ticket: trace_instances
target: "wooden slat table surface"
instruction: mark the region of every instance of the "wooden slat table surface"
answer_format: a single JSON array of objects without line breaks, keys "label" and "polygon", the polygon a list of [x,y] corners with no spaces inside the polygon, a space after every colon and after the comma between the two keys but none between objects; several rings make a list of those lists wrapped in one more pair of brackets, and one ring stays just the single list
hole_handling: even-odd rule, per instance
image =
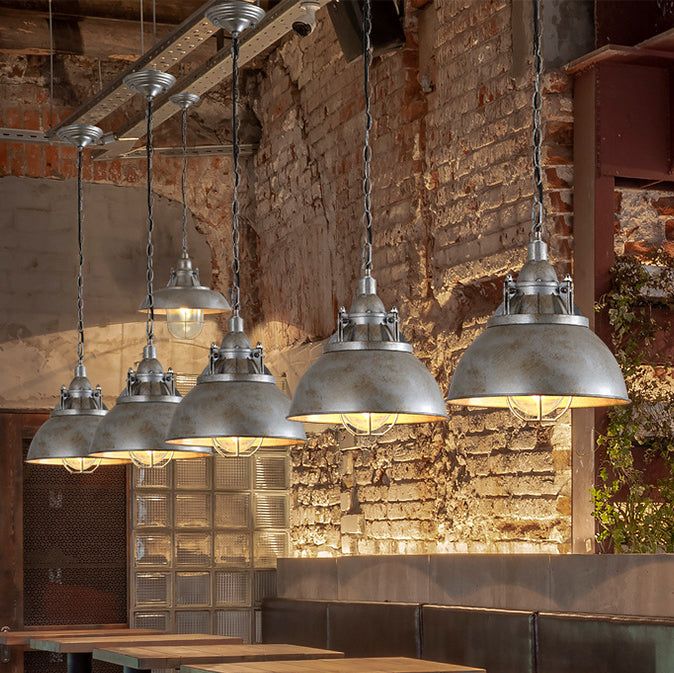
[{"label": "wooden slat table surface", "polygon": [[51,628],[49,629],[39,630],[8,631],[0,632],[0,645],[14,646],[25,645],[29,645],[30,639],[44,639],[62,637],[71,637],[88,635],[99,637],[104,636],[156,634],[165,632],[154,629],[114,628],[109,629],[101,628],[73,629],[59,629]]},{"label": "wooden slat table surface", "polygon": [[308,661],[264,661],[255,663],[221,664],[186,664],[181,667],[180,673],[485,673],[485,669],[474,667],[402,657],[377,657],[369,658],[323,659]]},{"label": "wooden slat table surface", "polygon": [[35,650],[41,650],[59,653],[77,653],[92,652],[96,649],[107,649],[111,647],[167,645],[177,646],[202,645],[225,645],[242,644],[243,640],[237,637],[202,634],[174,634],[161,632],[161,633],[144,635],[135,633],[110,636],[94,636],[86,634],[74,637],[53,637],[30,640],[30,647]]},{"label": "wooden slat table surface", "polygon": [[122,666],[132,670],[139,670],[179,668],[182,664],[195,663],[234,663],[248,661],[311,659],[323,659],[343,657],[343,652],[286,644],[258,644],[254,645],[157,646],[145,646],[96,649],[93,654],[93,658]]}]

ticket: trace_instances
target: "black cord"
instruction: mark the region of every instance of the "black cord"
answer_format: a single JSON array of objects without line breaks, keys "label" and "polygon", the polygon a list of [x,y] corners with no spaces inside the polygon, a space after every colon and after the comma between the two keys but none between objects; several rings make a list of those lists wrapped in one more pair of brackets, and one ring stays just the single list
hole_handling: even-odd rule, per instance
[{"label": "black cord", "polygon": [[78,145],[77,152],[77,223],[78,255],[77,294],[77,328],[78,336],[77,351],[78,365],[83,365],[85,345],[83,308],[84,306],[83,297],[83,291],[84,287],[83,276],[84,257],[83,252],[83,195],[82,180],[83,158],[83,147]]},{"label": "black cord", "polygon": [[154,335],[154,312],[153,279],[154,275],[153,266],[153,245],[152,236],[154,227],[153,216],[153,197],[152,186],[153,164],[153,150],[152,125],[153,103],[152,98],[147,98],[147,118],[146,143],[147,173],[147,227],[148,231],[147,252],[147,286],[148,308],[146,327],[147,340],[149,345],[153,345]]}]

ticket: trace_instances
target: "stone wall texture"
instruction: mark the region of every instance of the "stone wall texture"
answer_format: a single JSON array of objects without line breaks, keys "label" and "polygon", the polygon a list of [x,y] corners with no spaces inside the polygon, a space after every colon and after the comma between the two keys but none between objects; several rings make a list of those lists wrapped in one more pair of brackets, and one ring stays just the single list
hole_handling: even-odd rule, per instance
[{"label": "stone wall texture", "polygon": [[[512,0],[418,0],[406,3],[404,48],[376,58],[372,68],[373,132],[374,271],[385,304],[400,308],[404,333],[445,391],[459,356],[480,331],[500,300],[502,279],[523,262],[529,226],[532,189],[531,162],[531,70],[529,16],[518,22]],[[563,552],[571,549],[570,417],[553,427],[526,427],[505,413],[453,410],[448,423],[395,430],[369,445],[358,445],[335,429],[313,434],[306,446],[293,450],[292,537],[296,554],[309,556],[366,553],[427,553],[439,551],[524,552]],[[323,12],[317,29],[308,38],[290,37],[267,55],[246,84],[250,104],[261,125],[260,150],[244,164],[244,310],[253,338],[262,340],[273,362],[306,364],[333,330],[338,307],[350,301],[359,272],[362,231],[361,169],[363,128],[362,61],[346,63],[328,17]],[[571,270],[572,228],[572,101],[570,81],[558,70],[544,76],[544,151],[547,231],[559,273]],[[229,278],[229,160],[209,158],[192,162],[189,197],[197,222],[211,247],[216,284],[224,290]],[[4,94],[0,99],[2,126],[47,127],[47,59],[6,57],[0,63]],[[67,149],[0,143],[0,175],[72,178],[73,154]],[[55,113],[62,116],[95,90],[94,66],[84,58],[61,58]],[[96,163],[86,179],[116,185],[137,185],[142,178],[142,162]],[[157,193],[172,199],[178,198],[178,162],[157,157]],[[275,373],[293,378],[280,364]]]}]

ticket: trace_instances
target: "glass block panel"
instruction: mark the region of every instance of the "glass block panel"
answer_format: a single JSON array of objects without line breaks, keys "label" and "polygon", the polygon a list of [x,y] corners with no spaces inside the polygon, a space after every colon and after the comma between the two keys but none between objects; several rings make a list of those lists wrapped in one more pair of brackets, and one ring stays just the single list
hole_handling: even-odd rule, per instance
[{"label": "glass block panel", "polygon": [[140,488],[169,488],[171,483],[171,467],[170,465],[162,469],[153,469],[133,467],[134,483],[135,487]]},{"label": "glass block panel", "polygon": [[176,605],[181,606],[209,606],[211,601],[210,594],[211,576],[210,572],[178,572],[175,576],[175,589]]},{"label": "glass block panel", "polygon": [[175,524],[176,528],[211,528],[211,496],[207,493],[176,493],[175,498]]},{"label": "glass block panel", "polygon": [[176,565],[185,566],[198,566],[207,567],[211,565],[211,535],[199,533],[176,533],[175,538],[175,561]]},{"label": "glass block panel", "polygon": [[215,633],[219,635],[226,635],[244,638],[244,642],[249,643],[251,638],[251,630],[252,610],[219,610],[215,612]]},{"label": "glass block panel", "polygon": [[250,553],[250,535],[246,532],[218,532],[215,536],[215,542],[214,561],[217,565],[240,568],[249,566],[251,558]]},{"label": "glass block panel", "polygon": [[168,566],[171,562],[171,535],[138,534],[135,538],[134,553],[135,560],[138,565],[149,566]]},{"label": "glass block panel", "polygon": [[170,576],[165,573],[137,573],[135,579],[135,602],[136,606],[154,605],[164,605],[168,607],[170,603]]},{"label": "glass block panel", "polygon": [[250,489],[250,474],[252,458],[246,457],[235,458],[231,457],[214,456],[212,460],[214,465],[214,476],[215,488],[218,490],[231,490],[238,491]]},{"label": "glass block panel", "polygon": [[254,612],[255,634],[255,638],[254,642],[259,644],[263,642],[262,635],[262,611],[257,608]]},{"label": "glass block panel", "polygon": [[136,612],[133,616],[133,626],[136,628],[140,628],[155,629],[163,631],[167,630],[168,626],[168,620],[169,616],[167,612]]},{"label": "glass block panel", "polygon": [[283,493],[281,494],[256,494],[255,499],[255,528],[286,528],[288,525],[288,515],[289,499],[287,494]]},{"label": "glass block panel", "polygon": [[175,472],[175,489],[192,489],[207,490],[210,486],[210,463],[213,458],[192,458],[194,459],[180,460],[175,461],[173,465]]},{"label": "glass block panel", "polygon": [[166,528],[170,526],[169,504],[169,494],[165,493],[138,493],[135,499],[135,524],[136,528],[140,528],[159,527]]},{"label": "glass block panel", "polygon": [[256,604],[260,603],[263,599],[276,597],[277,593],[276,574],[276,570],[271,569],[269,570],[256,570],[254,574],[254,600]]},{"label": "glass block panel", "polygon": [[254,543],[255,565],[260,568],[276,568],[276,558],[281,557],[288,556],[289,542],[289,537],[287,531],[259,531],[254,533]]},{"label": "glass block panel", "polygon": [[219,528],[247,528],[250,524],[250,494],[246,493],[215,493],[215,526]]},{"label": "glass block panel", "polygon": [[243,607],[250,606],[251,586],[251,574],[246,571],[219,571],[215,573],[215,594],[216,605],[223,606],[234,606]]},{"label": "glass block panel", "polygon": [[202,633],[209,634],[211,631],[210,618],[211,616],[209,611],[176,611],[175,616],[175,628],[178,633]]},{"label": "glass block panel", "polygon": [[288,488],[288,476],[289,470],[288,457],[285,453],[284,455],[255,455],[255,488],[265,490],[283,490]]}]

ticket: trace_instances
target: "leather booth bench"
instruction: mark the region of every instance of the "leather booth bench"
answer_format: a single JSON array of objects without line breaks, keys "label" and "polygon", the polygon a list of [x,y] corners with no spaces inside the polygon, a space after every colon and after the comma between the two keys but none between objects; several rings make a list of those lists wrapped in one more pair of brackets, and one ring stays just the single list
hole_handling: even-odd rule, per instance
[{"label": "leather booth bench", "polygon": [[536,612],[409,603],[325,601],[266,599],[262,606],[262,634],[264,642],[273,643],[283,642],[344,651],[347,657],[408,656],[485,668],[490,673],[674,673],[674,619],[621,616]]}]

